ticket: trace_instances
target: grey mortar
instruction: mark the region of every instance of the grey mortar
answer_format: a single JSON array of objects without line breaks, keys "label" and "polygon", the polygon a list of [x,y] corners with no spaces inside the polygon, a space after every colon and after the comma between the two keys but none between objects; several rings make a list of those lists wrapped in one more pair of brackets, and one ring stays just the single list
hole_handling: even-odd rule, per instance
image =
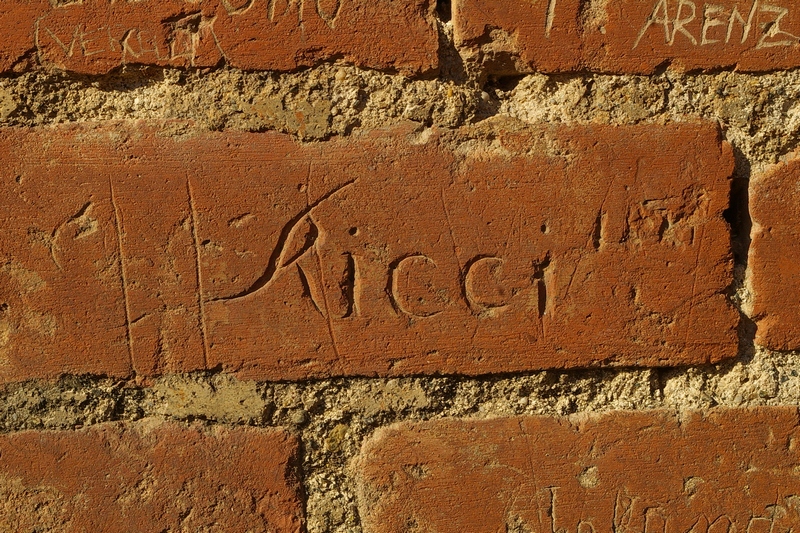
[{"label": "grey mortar", "polygon": [[412,79],[336,63],[291,73],[245,72],[233,69],[191,70],[127,67],[105,76],[80,76],[45,69],[0,78],[0,126],[47,126],[61,123],[112,120],[176,120],[182,129],[215,130],[284,131],[306,143],[412,120],[424,127],[456,128],[492,117],[511,117],[527,123],[668,123],[703,119],[717,121],[737,154],[731,215],[736,266],[730,297],[742,314],[739,355],[719,365],[670,369],[618,369],[555,371],[480,377],[447,376],[394,379],[345,378],[291,383],[246,383],[226,374],[203,373],[165,376],[145,385],[95,376],[66,376],[56,381],[29,381],[0,388],[0,431],[63,430],[110,421],[149,418],[221,424],[287,428],[301,438],[308,529],[311,533],[360,531],[351,464],[363,441],[377,427],[401,421],[458,417],[481,418],[517,415],[556,415],[614,410],[668,409],[677,411],[725,406],[800,405],[800,360],[795,353],[774,353],[754,345],[754,325],[747,317],[749,293],[745,283],[749,234],[746,191],[749,178],[798,148],[800,121],[800,70],[749,75],[730,71],[686,74],[667,70],[650,77],[593,74],[533,75],[487,80],[474,65],[464,63],[453,48],[450,23],[441,23],[442,69],[438,79]]}]

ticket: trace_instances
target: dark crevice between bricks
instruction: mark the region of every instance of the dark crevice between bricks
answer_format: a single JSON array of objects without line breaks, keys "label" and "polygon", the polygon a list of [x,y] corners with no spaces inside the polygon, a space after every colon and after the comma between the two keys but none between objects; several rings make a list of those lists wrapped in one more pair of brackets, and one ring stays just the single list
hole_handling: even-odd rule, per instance
[{"label": "dark crevice between bricks", "polygon": [[736,306],[739,313],[740,321],[738,329],[739,342],[738,359],[744,362],[749,362],[755,354],[755,342],[756,324],[744,311],[740,300],[737,294],[745,286],[751,237],[752,220],[750,214],[749,186],[751,171],[751,163],[740,149],[734,145],[735,169],[731,183],[730,204],[729,208],[724,212],[724,216],[731,229],[731,245],[734,261],[734,278],[728,294]]},{"label": "dark crevice between bricks", "polygon": [[436,5],[436,11],[439,18],[441,20],[444,22],[449,22],[452,18],[452,0],[437,0]]},{"label": "dark crevice between bricks", "polygon": [[743,152],[734,145],[735,168],[731,185],[730,206],[723,214],[731,229],[731,244],[735,265],[747,267],[749,250],[751,242],[750,236],[752,225],[749,207],[749,185],[751,170],[751,164]]}]

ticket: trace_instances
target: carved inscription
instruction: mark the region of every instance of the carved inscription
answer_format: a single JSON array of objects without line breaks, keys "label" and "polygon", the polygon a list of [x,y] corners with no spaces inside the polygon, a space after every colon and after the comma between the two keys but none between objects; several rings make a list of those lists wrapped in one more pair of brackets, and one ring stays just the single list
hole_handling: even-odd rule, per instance
[{"label": "carved inscription", "polygon": [[[542,503],[545,516],[551,519],[546,533],[598,533],[602,531],[617,531],[629,533],[719,533],[757,532],[766,533],[778,530],[789,531],[800,524],[800,496],[793,493],[795,487],[778,488],[778,492],[786,495],[777,502],[765,503],[760,513],[743,517],[732,509],[730,513],[692,515],[690,511],[682,511],[685,515],[675,516],[670,504],[649,501],[647,497],[630,494],[625,490],[618,490],[613,500],[609,501],[609,509],[595,510],[581,517],[574,526],[559,520],[566,512],[574,516],[564,506],[573,506],[572,502],[565,501],[561,486],[552,486],[537,490],[535,501]],[[687,482],[706,483],[702,479],[694,477]],[[607,528],[605,517],[611,515],[611,528]],[[675,522],[686,524],[676,528]]]},{"label": "carved inscription", "polygon": [[[363,65],[381,68],[390,66],[408,73],[435,68],[436,29],[432,18],[424,15],[428,0],[405,0],[401,2],[369,2],[365,0],[216,0],[188,3],[183,0],[116,2],[105,0],[87,0],[53,6],[43,2],[31,33],[40,63],[65,69],[91,73],[102,73],[128,63],[192,67],[210,67],[225,63],[239,68],[284,70],[311,65],[333,56],[346,56]],[[375,20],[393,21],[376,34]],[[367,33],[381,36],[366,45],[361,34]]]},{"label": "carved inscription", "polygon": [[472,309],[479,312],[484,312],[494,309],[501,309],[508,305],[510,295],[508,289],[502,285],[501,277],[503,265],[505,261],[501,258],[492,256],[479,256],[468,262],[464,277],[464,293]]},{"label": "carved inscription", "polygon": [[[418,529],[449,533],[464,531],[530,531],[544,533],[785,533],[800,528],[800,484],[795,473],[800,457],[794,444],[799,435],[797,408],[790,408],[731,409],[675,414],[663,412],[635,413],[617,412],[600,416],[567,418],[527,417],[482,421],[456,420],[399,424],[380,431],[364,445],[359,463],[359,507],[365,533],[404,532],[410,522]],[[462,512],[441,513],[441,501]]]},{"label": "carved inscription", "polygon": [[[487,312],[497,313],[510,304],[511,298],[524,289],[531,288],[536,292],[532,300],[537,303],[528,307],[542,317],[546,308],[546,289],[544,271],[549,265],[549,260],[532,262],[529,272],[520,279],[515,280],[503,279],[502,269],[505,259],[489,255],[479,255],[467,261],[463,273],[458,273],[458,291],[451,291],[454,280],[442,279],[442,273],[434,259],[424,254],[406,254],[388,263],[385,274],[388,300],[395,312],[415,319],[434,317],[462,298],[476,316],[489,316]],[[208,301],[237,301],[265,291],[283,275],[295,272],[304,289],[303,295],[311,300],[315,308],[323,317],[341,319],[361,314],[361,281],[356,256],[352,252],[330,253],[319,247],[327,232],[313,213],[326,202],[355,184],[357,180],[353,180],[332,190],[301,211],[284,226],[263,274],[244,290],[231,296],[209,299]],[[322,273],[338,270],[342,274],[327,283]],[[332,268],[323,268],[323,262],[333,261]],[[354,234],[359,231],[352,227],[348,232]]]},{"label": "carved inscription", "polygon": [[[266,17],[270,22],[275,23],[285,18],[295,18],[298,26],[302,25],[304,21],[309,19],[309,15],[325,22],[330,28],[334,28],[336,20],[342,9],[342,5],[345,0],[267,0]],[[256,0],[247,0],[236,2],[232,0],[221,0],[227,14],[232,17],[241,16],[251,11],[256,5]]]},{"label": "carved inscription", "polygon": [[685,40],[695,46],[705,46],[737,43],[758,49],[776,47],[784,47],[796,45],[800,40],[798,36],[788,30],[790,9],[772,2],[753,0],[748,7],[744,2],[736,2],[731,5],[698,2],[694,0],[657,0],[649,16],[641,28],[633,45],[635,50],[644,36],[652,30],[660,34],[663,30],[664,43],[670,46],[675,44],[676,38]]},{"label": "carved inscription", "polygon": [[210,10],[191,12],[182,11],[174,2],[168,1],[155,5],[121,3],[110,5],[99,2],[83,3],[57,8],[41,17],[35,22],[34,39],[40,61],[70,69],[101,72],[122,64],[131,63],[183,66],[213,66],[225,57],[214,29],[216,17]]},{"label": "carved inscription", "polygon": [[522,72],[555,72],[589,70],[604,72],[649,74],[666,65],[678,70],[733,68],[744,71],[763,71],[800,66],[800,8],[789,0],[585,0],[532,1],[528,0],[462,0],[454,4],[454,36],[461,53],[480,63],[490,73],[509,75]]},{"label": "carved inscription", "polygon": [[[578,14],[584,10],[582,0],[507,0],[500,2],[493,0],[462,0],[453,4],[454,38],[462,53],[473,55],[488,71],[511,74],[515,71],[563,71],[581,68],[581,29]],[[514,58],[514,65],[512,69],[510,58]]]},{"label": "carved inscription", "polygon": [[798,66],[797,48],[800,43],[800,11],[794,3],[780,0],[608,0],[588,18],[584,38],[585,49],[593,51],[586,59],[587,64],[594,69],[629,72],[652,73],[660,66],[669,65],[678,70],[708,69],[734,67],[743,71],[761,71]]},{"label": "carved inscription", "polygon": [[[210,134],[175,140],[141,128],[124,147],[108,140],[119,130],[0,131],[9,155],[0,168],[7,175],[0,210],[9,228],[0,242],[0,341],[11,364],[0,369],[8,378],[59,373],[75,346],[100,353],[96,343],[114,345],[113,361],[86,360],[81,372],[150,375],[215,367],[260,379],[362,374],[398,375],[428,372],[478,373],[605,364],[658,364],[716,360],[736,353],[736,316],[723,292],[730,282],[729,236],[723,219],[733,158],[712,125],[538,130],[502,138],[512,155],[469,157],[456,164],[456,153],[435,136],[423,143],[408,143],[402,130],[357,140],[304,145],[278,134]],[[511,148],[531,145],[543,135],[570,141],[564,157]],[[235,176],[237,186],[220,186],[220,176]],[[84,156],[103,163],[102,170],[82,163]]]}]

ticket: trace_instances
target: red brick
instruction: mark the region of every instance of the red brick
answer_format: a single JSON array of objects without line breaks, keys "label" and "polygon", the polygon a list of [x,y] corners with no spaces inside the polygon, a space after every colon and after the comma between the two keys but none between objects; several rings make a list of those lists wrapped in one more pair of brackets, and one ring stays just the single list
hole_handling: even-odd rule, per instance
[{"label": "red brick", "polygon": [[533,72],[537,71],[556,72],[577,69],[582,65],[580,8],[582,0],[542,0],[538,1],[522,0],[453,0],[453,18],[455,42],[462,50],[471,51],[488,72],[501,75],[512,75],[517,72]]},{"label": "red brick", "polygon": [[602,72],[651,74],[661,67],[670,65],[679,70],[713,69],[733,67],[743,71],[763,71],[800,66],[797,50],[800,43],[800,9],[788,0],[765,1],[759,0],[594,0],[583,2],[576,0],[457,0],[454,4],[455,41],[466,51],[477,55],[491,73],[506,74],[541,71],[550,72],[585,69]]},{"label": "red brick", "polygon": [[137,531],[207,531],[302,532],[302,503],[300,499],[300,484],[293,467],[298,449],[296,440],[280,430],[186,427],[175,424],[144,421],[134,424],[106,424],[70,432],[32,431],[0,436],[0,527],[4,531],[50,531],[69,532],[102,531],[106,533]]},{"label": "red brick", "polygon": [[800,457],[797,408],[733,409],[686,413],[681,417],[665,412],[621,412],[565,418],[528,417],[476,421],[456,420],[401,424],[380,430],[364,446],[358,463],[360,516],[365,533],[420,531],[455,533],[467,531],[540,531],[570,533],[603,533],[610,532],[681,533],[788,532],[800,527],[800,479],[796,476]]},{"label": "red brick", "polygon": [[796,195],[797,184],[800,179],[800,161],[795,160],[787,163],[782,163],[752,181],[750,197],[750,210],[753,224],[749,263],[749,280],[752,297],[751,315],[757,323],[756,343],[779,350],[791,350],[800,348],[800,266],[795,258],[800,257],[800,203]]},{"label": "red brick", "polygon": [[438,34],[433,17],[433,6],[429,0],[407,0],[388,2],[361,0],[205,0],[199,3],[182,0],[166,0],[139,2],[122,2],[110,0],[88,0],[55,7],[44,1],[8,0],[6,19],[16,21],[16,33],[4,35],[0,42],[3,53],[20,55],[18,50],[35,48],[39,61],[44,65],[89,74],[104,73],[123,64],[141,64],[180,67],[208,67],[223,63],[242,69],[290,70],[338,57],[359,65],[412,73],[430,71],[437,67]]},{"label": "red brick", "polygon": [[[87,127],[0,131],[0,218],[6,229],[0,237],[0,297],[4,380],[82,372],[149,375],[217,367],[255,379],[292,379],[338,375],[472,374],[603,365],[671,365],[703,363],[735,355],[737,315],[723,293],[732,280],[728,229],[721,215],[728,202],[733,156],[714,125],[547,127],[516,131],[497,124],[495,129],[431,134],[428,139],[403,129],[317,144],[300,144],[281,134],[211,133],[172,138],[144,128],[96,130]],[[487,133],[500,138],[493,144],[479,140]]]},{"label": "red brick", "polygon": [[800,66],[800,57],[797,52],[800,41],[800,7],[788,0],[765,1],[755,0],[605,0],[605,9],[599,8],[599,16],[589,17],[585,36],[587,64],[594,70],[618,72],[651,73],[667,62],[682,70],[707,69],[734,67],[742,71],[762,71]]}]

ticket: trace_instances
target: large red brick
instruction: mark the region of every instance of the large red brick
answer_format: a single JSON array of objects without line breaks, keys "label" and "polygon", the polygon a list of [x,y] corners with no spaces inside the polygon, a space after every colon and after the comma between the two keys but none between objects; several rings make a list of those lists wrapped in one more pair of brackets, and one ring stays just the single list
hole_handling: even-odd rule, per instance
[{"label": "large red brick", "polygon": [[454,5],[455,42],[466,52],[476,55],[490,73],[508,74],[540,71],[553,72],[584,69],[601,72],[649,74],[666,65],[682,70],[733,68],[744,71],[763,71],[800,66],[800,8],[787,0],[586,0],[455,0]]},{"label": "large red brick", "polygon": [[401,424],[380,430],[365,444],[357,464],[360,515],[365,533],[424,531],[451,533],[474,531],[590,533],[622,532],[679,533],[789,532],[800,528],[800,478],[796,475],[800,459],[800,432],[797,408],[721,409],[706,413],[626,412],[558,418],[535,417],[486,420],[451,420]]},{"label": "large red brick", "polygon": [[107,533],[137,531],[163,531],[302,532],[302,507],[300,482],[294,471],[298,444],[294,438],[279,430],[186,427],[176,424],[143,421],[135,424],[105,424],[75,431],[30,431],[0,436],[0,527],[4,531],[56,531],[65,533],[95,531]]},{"label": "large red brick", "polygon": [[323,143],[301,144],[282,134],[210,133],[171,138],[145,128],[69,128],[0,131],[0,219],[6,229],[0,237],[0,347],[2,380],[85,372],[125,376],[219,368],[255,379],[297,379],[337,375],[471,374],[606,365],[676,365],[708,362],[735,355],[737,315],[723,293],[731,281],[730,235],[721,213],[727,207],[733,158],[714,125],[545,127],[526,130],[498,125],[489,129],[422,135],[401,129]]},{"label": "large red brick", "polygon": [[757,323],[756,343],[779,350],[792,350],[800,348],[800,266],[796,258],[800,256],[800,204],[796,193],[800,179],[800,161],[794,160],[787,163],[781,163],[752,181],[750,195],[750,211],[753,224],[749,263],[749,282],[752,295],[751,315]]},{"label": "large red brick", "polygon": [[84,73],[104,73],[123,64],[139,64],[184,67],[209,67],[222,63],[248,70],[290,70],[340,57],[357,65],[413,73],[430,71],[437,67],[438,35],[433,16],[434,5],[428,0],[408,0],[385,2],[357,0],[205,0],[198,2],[171,0],[124,2],[109,0],[88,0],[53,6],[47,0],[6,0],[0,11],[0,21],[12,21],[13,32],[5,32],[0,39],[0,68],[6,68],[24,50],[35,48],[40,62],[44,65]]}]

